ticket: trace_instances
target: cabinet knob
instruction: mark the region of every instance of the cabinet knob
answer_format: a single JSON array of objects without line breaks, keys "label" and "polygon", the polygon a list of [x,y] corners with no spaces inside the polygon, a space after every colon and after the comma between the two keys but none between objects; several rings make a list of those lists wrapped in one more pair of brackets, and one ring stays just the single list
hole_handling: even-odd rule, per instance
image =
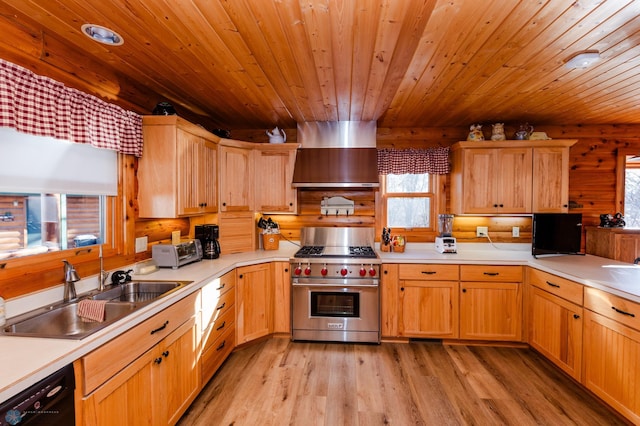
[{"label": "cabinet knob", "polygon": [[243,274],[241,274],[237,277],[240,279],[244,278],[243,277]]},{"label": "cabinet knob", "polygon": [[163,352],[162,353],[163,357],[167,358],[169,356],[170,352],[167,350]]},{"label": "cabinet knob", "polygon": [[154,360],[155,365],[156,364],[160,364],[162,362],[162,358],[160,357],[156,358]]},{"label": "cabinet knob", "polygon": [[286,267],[284,270],[285,273],[288,273],[289,271],[288,267],[287,269]]},{"label": "cabinet knob", "polygon": [[224,202],[221,204],[224,206],[226,206],[226,203]]},{"label": "cabinet knob", "polygon": [[465,289],[464,287],[462,290],[463,293],[466,293],[467,291],[466,287]]},{"label": "cabinet knob", "polygon": [[403,287],[401,287],[400,290],[403,291],[406,289]]},{"label": "cabinet knob", "polygon": [[575,319],[579,319],[580,317],[580,315],[576,314],[574,314],[573,317]]}]

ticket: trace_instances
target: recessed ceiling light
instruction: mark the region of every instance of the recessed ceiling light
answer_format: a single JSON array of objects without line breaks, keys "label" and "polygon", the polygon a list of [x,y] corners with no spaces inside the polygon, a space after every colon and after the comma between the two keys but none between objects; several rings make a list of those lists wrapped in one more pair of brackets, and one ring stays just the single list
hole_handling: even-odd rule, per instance
[{"label": "recessed ceiling light", "polygon": [[587,68],[600,59],[599,51],[595,50],[591,50],[589,51],[584,51],[576,53],[565,61],[565,67],[573,69],[580,68]]},{"label": "recessed ceiling light", "polygon": [[83,34],[89,37],[93,40],[105,44],[117,46],[122,45],[124,41],[122,37],[114,31],[107,28],[99,25],[89,24],[85,24],[81,27]]}]

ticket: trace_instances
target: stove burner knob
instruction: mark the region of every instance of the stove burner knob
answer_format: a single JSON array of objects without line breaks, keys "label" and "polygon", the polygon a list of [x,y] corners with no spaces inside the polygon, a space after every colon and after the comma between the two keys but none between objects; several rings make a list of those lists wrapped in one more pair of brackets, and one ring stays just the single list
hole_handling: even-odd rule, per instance
[{"label": "stove burner knob", "polygon": [[328,270],[326,266],[322,266],[324,267],[320,271],[322,276],[326,276],[328,274]]},{"label": "stove burner knob", "polygon": [[294,271],[295,276],[296,275],[300,275],[302,272],[302,270],[300,266],[297,266]]},{"label": "stove burner knob", "polygon": [[309,266],[307,266],[304,271],[304,274],[308,276],[309,275],[311,274],[311,267]]},{"label": "stove burner knob", "polygon": [[369,275],[373,277],[374,276],[376,275],[376,271],[375,268],[371,267],[369,270]]},{"label": "stove burner knob", "polygon": [[366,270],[364,267],[361,267],[359,273],[360,276],[362,277],[366,276],[367,271]]},{"label": "stove burner knob", "polygon": [[348,271],[346,267],[344,267],[340,270],[340,274],[343,276],[346,276],[348,273]]}]

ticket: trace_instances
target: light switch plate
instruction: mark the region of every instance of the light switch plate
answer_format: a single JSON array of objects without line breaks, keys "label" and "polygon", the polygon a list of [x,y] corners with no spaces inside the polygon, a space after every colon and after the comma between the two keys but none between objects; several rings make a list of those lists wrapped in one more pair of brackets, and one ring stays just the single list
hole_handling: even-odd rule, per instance
[{"label": "light switch plate", "polygon": [[136,238],[135,243],[135,253],[145,252],[147,249],[148,242],[148,238],[147,236],[143,236],[143,237]]},{"label": "light switch plate", "polygon": [[513,227],[512,228],[512,237],[516,238],[520,237],[520,234],[519,227],[515,226]]}]

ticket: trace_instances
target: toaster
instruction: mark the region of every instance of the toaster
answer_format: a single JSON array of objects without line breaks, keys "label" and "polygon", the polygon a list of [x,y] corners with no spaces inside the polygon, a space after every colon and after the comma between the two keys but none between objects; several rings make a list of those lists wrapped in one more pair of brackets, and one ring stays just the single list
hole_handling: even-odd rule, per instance
[{"label": "toaster", "polygon": [[194,239],[187,242],[176,244],[159,244],[152,246],[152,258],[158,267],[171,268],[176,269],[190,263],[202,260],[203,254],[201,243],[198,239]]}]

